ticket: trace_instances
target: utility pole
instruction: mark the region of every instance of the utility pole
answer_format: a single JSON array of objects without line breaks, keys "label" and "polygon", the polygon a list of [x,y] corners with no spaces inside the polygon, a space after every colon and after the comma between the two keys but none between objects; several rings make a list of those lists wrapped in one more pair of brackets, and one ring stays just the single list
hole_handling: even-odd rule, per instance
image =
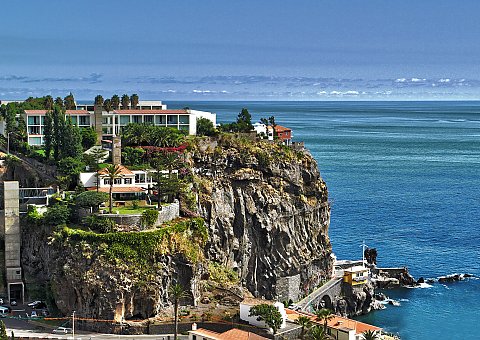
[{"label": "utility pole", "polygon": [[361,246],[362,248],[362,266],[365,267],[365,249],[367,246],[365,243],[364,239]]}]

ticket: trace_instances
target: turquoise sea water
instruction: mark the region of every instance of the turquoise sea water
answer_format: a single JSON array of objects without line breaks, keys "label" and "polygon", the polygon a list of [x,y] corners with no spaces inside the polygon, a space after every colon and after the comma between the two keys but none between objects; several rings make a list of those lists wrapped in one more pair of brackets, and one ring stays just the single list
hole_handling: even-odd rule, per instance
[{"label": "turquoise sea water", "polygon": [[[219,122],[233,121],[242,107],[247,107],[255,119],[275,115],[278,124],[293,128],[295,140],[304,142],[318,162],[322,176],[326,180],[333,203],[332,208],[330,235],[334,251],[339,259],[362,258],[360,245],[363,239],[371,247],[377,247],[379,266],[407,266],[415,277],[433,277],[454,273],[470,273],[480,276],[480,102],[199,102],[179,103],[171,102],[170,107],[188,107],[215,111]],[[480,339],[478,329],[480,322],[480,280],[470,279],[466,281],[444,285],[436,283],[429,288],[387,290],[389,297],[401,300],[401,306],[373,312],[361,319],[401,335],[403,339]]]}]

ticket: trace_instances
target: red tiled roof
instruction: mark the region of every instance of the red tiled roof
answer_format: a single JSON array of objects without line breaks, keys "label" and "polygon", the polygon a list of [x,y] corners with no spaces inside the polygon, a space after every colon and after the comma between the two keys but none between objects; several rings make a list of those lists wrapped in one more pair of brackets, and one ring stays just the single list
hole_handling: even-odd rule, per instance
[{"label": "red tiled roof", "polygon": [[187,110],[182,110],[184,109],[178,110],[172,110],[144,109],[121,109],[117,110],[113,110],[113,113],[118,114],[184,114],[188,113]]},{"label": "red tiled roof", "polygon": [[263,340],[268,338],[266,338],[258,335],[254,333],[249,332],[238,329],[232,329],[223,333],[219,333],[200,328],[194,331],[190,331],[191,333],[212,339],[219,340]]},{"label": "red tiled roof", "polygon": [[[277,125],[275,126],[275,130],[277,133],[282,132],[286,132],[291,131],[291,129],[283,126]],[[272,127],[270,126],[267,127],[270,129],[272,129]]]},{"label": "red tiled roof", "polygon": [[[116,186],[114,185],[112,189],[112,193],[126,193],[145,192],[143,191],[145,190],[140,187],[126,187]],[[107,187],[99,187],[99,192],[102,192],[109,193],[110,188],[109,186]],[[96,190],[96,187],[91,187],[87,188],[88,191],[92,191]]]},{"label": "red tiled roof", "polygon": [[[84,110],[66,110],[65,112],[66,114],[75,115],[90,115],[90,113],[88,111]],[[24,110],[27,115],[45,115],[48,111],[49,110]]]},{"label": "red tiled roof", "polygon": [[[130,170],[124,166],[123,165],[119,165],[119,170],[118,174],[121,175],[133,175],[134,173]],[[107,171],[105,167],[98,172],[101,175],[106,175],[107,173]]]}]

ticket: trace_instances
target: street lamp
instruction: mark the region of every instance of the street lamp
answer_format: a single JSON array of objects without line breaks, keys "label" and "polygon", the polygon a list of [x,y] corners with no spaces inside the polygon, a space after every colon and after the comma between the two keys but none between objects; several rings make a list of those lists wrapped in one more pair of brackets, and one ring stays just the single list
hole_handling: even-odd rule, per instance
[{"label": "street lamp", "polygon": [[18,135],[16,131],[10,131],[12,132],[8,132],[7,135],[7,153],[9,156],[10,152],[10,145],[9,147],[10,141],[10,135],[12,134],[16,134]]},{"label": "street lamp", "polygon": [[77,312],[73,311],[72,316],[72,339],[74,340],[75,338],[75,313]]}]

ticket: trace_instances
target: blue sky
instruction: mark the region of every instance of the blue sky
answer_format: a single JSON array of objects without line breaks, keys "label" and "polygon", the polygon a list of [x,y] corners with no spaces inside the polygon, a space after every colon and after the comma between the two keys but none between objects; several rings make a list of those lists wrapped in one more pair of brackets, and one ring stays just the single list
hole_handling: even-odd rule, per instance
[{"label": "blue sky", "polygon": [[476,99],[480,91],[480,48],[479,1],[406,0],[250,1],[121,1],[33,1],[10,1],[3,4],[0,25],[0,98],[23,98],[30,95],[64,95],[71,90],[79,99],[89,99],[99,92],[105,95],[138,92],[142,98],[218,100],[265,99],[273,100],[422,99]]}]

